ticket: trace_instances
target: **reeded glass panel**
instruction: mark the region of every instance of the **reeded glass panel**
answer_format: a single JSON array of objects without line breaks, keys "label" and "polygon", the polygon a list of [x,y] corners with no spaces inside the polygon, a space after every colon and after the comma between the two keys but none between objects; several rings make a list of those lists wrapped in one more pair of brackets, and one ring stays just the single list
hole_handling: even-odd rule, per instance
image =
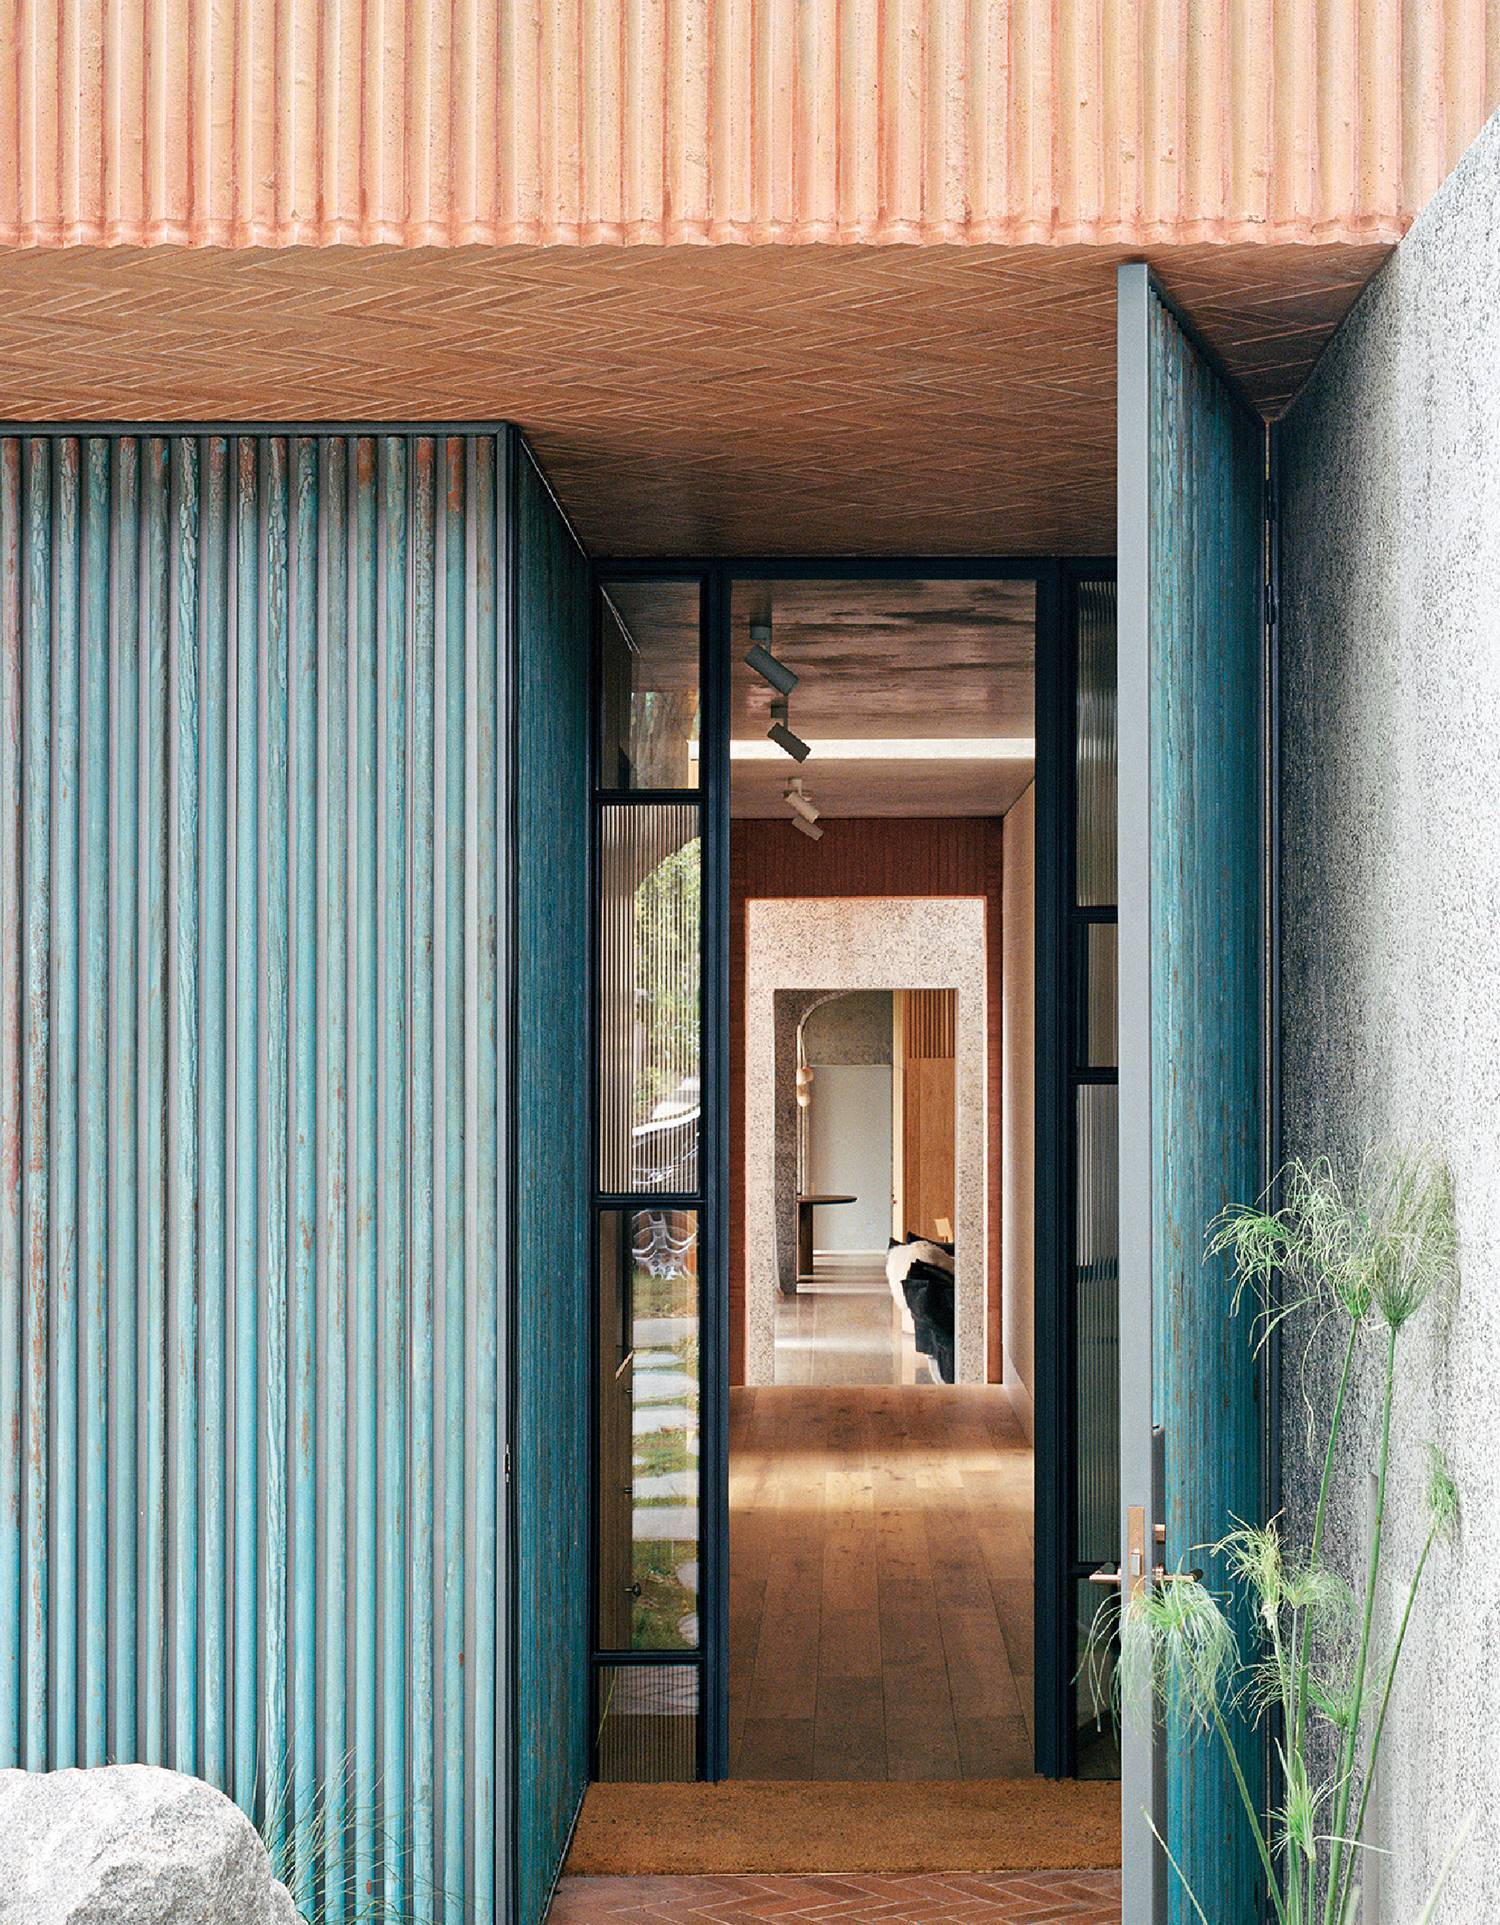
[{"label": "reeded glass panel", "polygon": [[1086,1065],[1091,1068],[1114,1068],[1117,1064],[1118,985],[1117,980],[1117,926],[1113,923],[1092,923],[1085,926],[1085,1035],[1083,1039]]},{"label": "reeded glass panel", "polygon": [[1119,1741],[1115,1694],[1119,1628],[1118,1592],[1083,1581],[1076,1583],[1076,1676],[1075,1695],[1077,1776],[1087,1779],[1117,1779],[1120,1774]]},{"label": "reeded glass panel", "polygon": [[1076,901],[1083,907],[1110,906],[1117,902],[1116,825],[1117,764],[1116,591],[1113,581],[1084,582],[1078,586]]},{"label": "reeded glass panel", "polygon": [[697,1775],[697,1728],[699,1676],[697,1666],[671,1664],[601,1666],[598,1673],[598,1720],[596,1778],[603,1782],[654,1783],[693,1781]]},{"label": "reeded glass panel", "polygon": [[1077,1143],[1075,1221],[1075,1288],[1077,1455],[1077,1560],[1083,1564],[1117,1560],[1119,1531],[1118,1292],[1118,1091],[1114,1085],[1084,1085],[1077,1090]]},{"label": "reeded glass panel", "polygon": [[697,1193],[701,1090],[701,851],[698,808],[692,804],[607,805],[602,812],[599,889],[600,1190],[608,1194]]},{"label": "reeded glass panel", "polygon": [[599,1220],[598,1547],[598,1647],[608,1650],[678,1650],[698,1647],[699,1465],[699,1336],[698,1225],[696,1212],[663,1209],[603,1210]]},{"label": "reeded glass panel", "polygon": [[677,789],[698,787],[700,587],[697,581],[617,581],[604,586],[600,614],[601,749],[599,783],[603,789]]}]

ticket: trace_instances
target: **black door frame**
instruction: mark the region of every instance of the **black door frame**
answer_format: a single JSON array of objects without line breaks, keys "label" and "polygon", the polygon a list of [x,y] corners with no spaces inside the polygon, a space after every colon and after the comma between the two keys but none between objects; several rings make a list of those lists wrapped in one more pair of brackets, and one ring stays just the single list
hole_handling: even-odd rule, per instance
[{"label": "black door frame", "polygon": [[1071,1305],[1071,1026],[1074,717],[1073,584],[1114,575],[1114,559],[1015,556],[941,557],[726,557],[600,558],[592,564],[596,587],[610,580],[698,580],[702,586],[700,779],[703,833],[703,1033],[701,1430],[700,1777],[717,1781],[728,1773],[729,1571],[728,1446],[729,1382],[729,871],[731,595],[737,581],[1031,580],[1036,583],[1037,835],[1036,873],[1035,1332],[1037,1381],[1035,1457],[1035,1767],[1044,1777],[1067,1777],[1075,1770],[1074,1689],[1073,1459]]}]

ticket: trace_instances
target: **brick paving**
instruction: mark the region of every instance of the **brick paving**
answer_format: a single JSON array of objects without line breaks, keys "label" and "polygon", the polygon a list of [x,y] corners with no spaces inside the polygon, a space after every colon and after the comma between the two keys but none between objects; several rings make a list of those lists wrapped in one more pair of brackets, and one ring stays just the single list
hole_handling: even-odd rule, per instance
[{"label": "brick paving", "polygon": [[746,1925],[750,1921],[817,1921],[817,1925],[1038,1925],[1067,1920],[1073,1925],[1118,1925],[1121,1915],[1119,1873],[1038,1872],[1026,1874],[945,1873],[912,1875],[845,1874],[812,1876],[757,1875],[564,1878],[550,1913],[548,1925]]}]

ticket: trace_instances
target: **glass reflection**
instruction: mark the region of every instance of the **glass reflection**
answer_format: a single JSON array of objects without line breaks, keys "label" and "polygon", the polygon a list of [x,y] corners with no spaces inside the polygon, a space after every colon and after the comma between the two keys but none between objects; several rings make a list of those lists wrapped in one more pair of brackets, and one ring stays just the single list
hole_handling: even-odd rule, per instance
[{"label": "glass reflection", "polygon": [[698,582],[616,581],[602,589],[600,619],[601,787],[608,790],[697,788],[698,784],[700,588]]},{"label": "glass reflection", "polygon": [[660,1191],[691,1195],[697,1191],[701,1090],[701,852],[696,805],[608,805],[602,812],[600,863],[600,1189],[608,1196]]},{"label": "glass reflection", "polygon": [[696,1212],[649,1208],[603,1211],[599,1228],[599,1439],[600,1461],[598,1643],[605,1650],[690,1650],[698,1646],[699,1358],[698,1231]]},{"label": "glass reflection", "polygon": [[1116,588],[1113,581],[1081,582],[1078,587],[1076,822],[1076,900],[1081,907],[1111,906],[1116,902],[1117,770]]}]

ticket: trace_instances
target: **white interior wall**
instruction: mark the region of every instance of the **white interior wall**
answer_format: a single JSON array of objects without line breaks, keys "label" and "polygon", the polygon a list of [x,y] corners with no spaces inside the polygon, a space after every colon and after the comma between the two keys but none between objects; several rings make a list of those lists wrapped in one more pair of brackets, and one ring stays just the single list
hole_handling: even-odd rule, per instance
[{"label": "white interior wall", "polygon": [[890,1065],[854,1064],[815,1065],[808,1115],[811,1189],[816,1193],[851,1194],[858,1200],[851,1205],[825,1206],[814,1215],[815,1250],[838,1254],[874,1252],[885,1255],[891,1212],[891,1074]]}]

